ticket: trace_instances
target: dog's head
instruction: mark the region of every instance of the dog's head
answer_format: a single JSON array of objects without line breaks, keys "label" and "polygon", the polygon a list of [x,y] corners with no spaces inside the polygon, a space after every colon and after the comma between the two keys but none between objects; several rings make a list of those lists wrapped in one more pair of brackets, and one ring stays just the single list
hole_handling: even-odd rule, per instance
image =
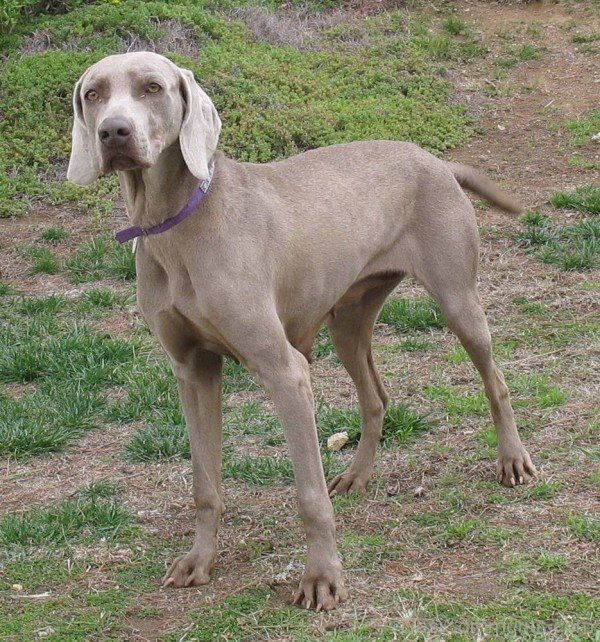
[{"label": "dog's head", "polygon": [[196,83],[191,71],[180,68],[163,56],[149,52],[138,52],[106,57],[86,70],[76,84],[73,97],[74,113],[74,124],[72,132],[72,148],[67,177],[70,181],[82,185],[90,184],[102,173],[152,167],[164,149],[178,143],[187,167],[193,175],[202,180],[209,179],[209,161],[216,148],[221,127],[220,119],[211,100]]}]

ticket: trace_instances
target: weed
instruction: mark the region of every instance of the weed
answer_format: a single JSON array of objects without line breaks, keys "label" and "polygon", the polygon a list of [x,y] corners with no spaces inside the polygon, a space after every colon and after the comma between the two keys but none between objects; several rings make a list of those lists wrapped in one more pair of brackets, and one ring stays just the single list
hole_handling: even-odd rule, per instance
[{"label": "weed", "polygon": [[535,500],[544,501],[552,499],[558,495],[564,485],[560,482],[553,482],[542,480],[540,480],[527,491],[527,496]]},{"label": "weed", "polygon": [[100,393],[107,387],[122,384],[135,352],[135,344],[97,334],[82,326],[77,326],[55,313],[63,311],[67,304],[63,297],[52,296],[40,299],[19,299],[3,311],[10,322],[0,327],[0,383],[35,384],[16,399],[0,393],[0,453],[18,456],[60,449],[70,440],[95,426],[106,403],[106,396]]},{"label": "weed", "polygon": [[250,402],[236,407],[226,416],[226,426],[230,432],[236,432],[242,434],[262,435],[271,438],[275,432],[280,433],[279,421],[277,417],[273,415],[266,415],[263,410],[261,404],[254,402]]},{"label": "weed", "polygon": [[451,15],[446,19],[442,23],[442,28],[446,31],[452,35],[457,35],[472,36],[473,31],[471,26],[463,21],[455,15]]},{"label": "weed", "polygon": [[7,283],[1,282],[0,283],[0,296],[4,297],[6,296],[13,295],[17,294],[17,290],[11,285]]},{"label": "weed", "polygon": [[464,541],[468,538],[472,538],[479,525],[478,520],[469,518],[458,520],[448,525],[439,533],[438,538],[441,543],[445,546],[452,546]]},{"label": "weed", "polygon": [[[249,588],[235,595],[230,596],[216,604],[203,606],[190,612],[189,617],[192,624],[185,627],[186,633],[190,638],[205,642],[220,638],[231,640],[253,640],[268,639],[276,629],[278,635],[294,634],[308,640],[308,631],[310,616],[308,612],[279,605],[272,599],[274,592],[265,588]],[[176,642],[182,638],[181,632],[166,635],[165,642]]]},{"label": "weed", "polygon": [[430,341],[426,339],[419,337],[409,337],[394,346],[398,351],[405,352],[412,352],[423,351],[428,350],[432,348],[434,344]]},{"label": "weed", "polygon": [[316,337],[312,350],[313,356],[317,359],[321,359],[335,353],[335,348],[331,340],[329,332],[326,326],[323,326],[319,331]]},{"label": "weed", "polygon": [[91,289],[84,292],[80,300],[76,304],[76,309],[78,313],[83,314],[89,313],[100,310],[111,310],[122,306],[126,303],[126,298],[114,291],[109,289]]},{"label": "weed", "polygon": [[536,406],[540,408],[551,408],[560,406],[565,404],[569,397],[569,393],[556,384],[551,383],[550,377],[546,375],[515,375],[509,379],[511,390],[513,391],[514,403],[515,406],[524,405],[524,399],[533,399]]},{"label": "weed", "polygon": [[513,67],[521,62],[530,61],[539,58],[539,51],[532,46],[527,44],[520,46],[522,47],[515,52],[513,48],[513,53],[507,58],[501,59],[496,62],[497,66],[506,69]]},{"label": "weed", "polygon": [[382,535],[365,535],[351,532],[344,535],[340,548],[340,552],[344,559],[346,567],[350,569],[371,569],[378,565],[381,561],[392,557],[392,551],[389,544]]},{"label": "weed", "polygon": [[473,395],[466,394],[455,387],[452,387],[442,384],[430,385],[424,389],[425,394],[430,398],[434,400],[438,400],[443,402],[451,422],[456,425],[460,422],[463,415],[468,414],[473,414],[484,415],[488,413],[488,402],[483,391],[480,391]]}]

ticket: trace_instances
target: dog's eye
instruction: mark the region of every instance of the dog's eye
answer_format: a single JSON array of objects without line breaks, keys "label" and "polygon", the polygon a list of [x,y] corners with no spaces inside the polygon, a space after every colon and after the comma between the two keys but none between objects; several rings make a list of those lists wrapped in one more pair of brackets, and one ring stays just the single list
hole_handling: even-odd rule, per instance
[{"label": "dog's eye", "polygon": [[85,99],[91,102],[97,101],[99,98],[99,94],[94,90],[88,90],[85,95]]},{"label": "dog's eye", "polygon": [[147,90],[150,93],[157,93],[161,90],[161,86],[157,83],[152,82],[154,83],[149,83]]}]

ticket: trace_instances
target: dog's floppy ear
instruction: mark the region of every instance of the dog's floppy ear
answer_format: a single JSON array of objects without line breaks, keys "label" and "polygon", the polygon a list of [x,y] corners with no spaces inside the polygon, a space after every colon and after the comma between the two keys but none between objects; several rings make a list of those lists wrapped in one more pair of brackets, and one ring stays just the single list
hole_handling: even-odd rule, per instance
[{"label": "dog's floppy ear", "polygon": [[67,174],[68,180],[80,185],[88,185],[98,178],[100,171],[100,166],[95,144],[95,137],[94,132],[90,132],[84,121],[81,97],[81,89],[86,73],[85,71],[75,86],[73,97],[74,121],[72,132],[72,149]]},{"label": "dog's floppy ear", "polygon": [[184,105],[183,119],[179,137],[182,154],[189,171],[197,178],[204,181],[210,178],[208,166],[211,158],[216,149],[221,128],[221,122],[217,112],[211,100],[197,84],[191,71],[184,69],[180,69],[181,79],[181,92]]}]

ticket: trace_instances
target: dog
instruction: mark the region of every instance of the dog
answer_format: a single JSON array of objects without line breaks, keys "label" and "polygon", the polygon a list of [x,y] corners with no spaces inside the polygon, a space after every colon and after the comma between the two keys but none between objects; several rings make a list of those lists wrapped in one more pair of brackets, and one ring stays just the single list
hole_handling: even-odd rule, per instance
[{"label": "dog", "polygon": [[[74,121],[68,179],[84,186],[106,173],[117,171],[132,227],[122,233],[121,240],[137,236],[136,264],[139,309],[167,354],[177,381],[191,445],[197,530],[191,551],[172,562],[162,585],[178,587],[207,584],[216,555],[218,526],[224,509],[221,487],[221,373],[223,356],[232,356],[253,372],[274,401],[292,460],[300,512],[307,538],[307,564],[293,603],[309,608],[330,610],[348,597],[336,545],[331,495],[365,490],[371,476],[388,398],[374,364],[371,349],[372,330],[384,301],[406,274],[414,276],[440,305],[448,326],[459,338],[482,377],[498,438],[497,479],[508,487],[527,482],[537,472],[518,435],[507,387],[493,360],[490,333],[476,288],[479,240],[474,209],[461,187],[468,187],[507,211],[520,212],[519,204],[471,167],[444,162],[411,143],[390,141],[355,142],[312,150],[281,161],[263,164],[238,163],[216,150],[221,124],[216,109],[191,72],[154,53],[140,52],[109,56],[85,70],[74,89]],[[357,387],[363,429],[355,458],[349,469],[326,485],[318,445],[309,369],[310,350],[316,333],[327,322],[336,351]]]}]

